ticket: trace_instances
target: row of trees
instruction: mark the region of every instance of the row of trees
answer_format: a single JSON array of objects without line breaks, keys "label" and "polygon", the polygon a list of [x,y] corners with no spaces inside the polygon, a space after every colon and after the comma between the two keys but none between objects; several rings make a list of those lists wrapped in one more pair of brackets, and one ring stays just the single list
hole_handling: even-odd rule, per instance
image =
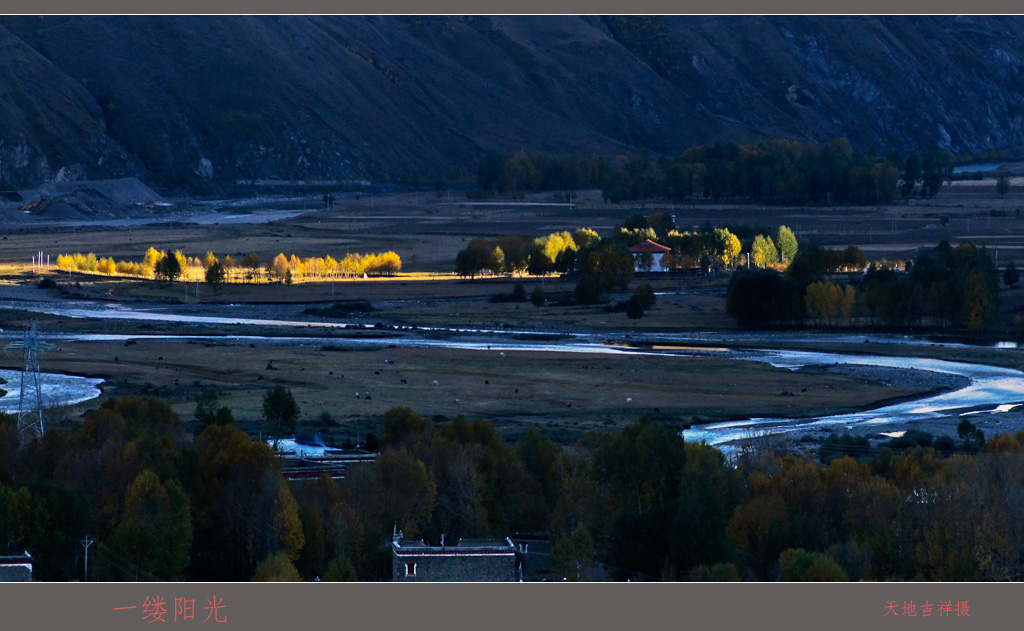
[{"label": "row of trees", "polygon": [[186,256],[179,251],[169,253],[150,247],[140,262],[124,260],[116,261],[111,257],[98,258],[94,253],[60,254],[57,258],[58,270],[175,280],[182,276],[188,279],[205,277],[208,282],[261,282],[265,279],[287,282],[315,281],[366,276],[392,276],[401,272],[402,262],[400,256],[393,251],[366,254],[350,253],[338,261],[331,256],[302,258],[293,254],[287,258],[281,252],[263,265],[257,252],[237,259],[227,254],[222,261],[209,250],[203,258]]},{"label": "row of trees", "polygon": [[485,272],[496,274],[541,274],[572,271],[576,265],[579,251],[590,247],[601,240],[595,231],[585,228],[580,228],[573,232],[563,231],[535,238],[515,235],[506,235],[496,239],[476,238],[456,254],[455,270],[458,275],[473,277]]},{"label": "row of trees", "polygon": [[193,439],[168,405],[155,398],[126,397],[108,400],[71,431],[51,430],[19,451],[17,445],[16,419],[8,417],[0,421],[0,495],[19,498],[16,503],[0,501],[0,546],[32,550],[39,580],[66,580],[82,576],[78,543],[87,533],[97,541],[89,566],[89,580],[150,580],[180,577],[187,571],[214,578],[249,578],[258,562],[282,550],[295,559],[304,544],[295,500],[268,445],[252,441],[233,425],[212,425]]},{"label": "row of trees", "polygon": [[[780,226],[775,240],[763,234],[757,235],[744,246],[739,237],[727,227],[717,228],[709,225],[698,231],[678,232],[669,214],[658,212],[648,216],[632,215],[612,233],[612,237],[603,239],[593,229],[581,228],[573,232],[563,231],[536,238],[508,235],[495,239],[480,237],[474,239],[456,254],[455,270],[459,275],[473,277],[484,273],[499,274],[533,274],[586,272],[579,266],[590,250],[618,248],[628,257],[628,248],[648,239],[655,240],[672,250],[661,258],[662,266],[671,269],[721,269],[736,266],[744,249],[750,253],[753,263],[759,267],[788,265],[796,255],[798,244],[794,233],[786,226]],[[646,262],[642,256],[638,264],[641,270],[649,271],[654,262],[653,256],[647,255]]]},{"label": "row of trees", "polygon": [[644,418],[617,434],[592,432],[572,446],[560,446],[531,430],[514,446],[505,443],[489,421],[460,419],[436,424],[406,407],[386,412],[376,462],[352,469],[340,484],[328,477],[293,484],[286,481],[268,445],[253,441],[230,422],[208,424],[193,440],[165,402],[128,396],[107,401],[70,432],[51,430],[19,452],[15,418],[0,420],[0,546],[32,550],[39,579],[62,580],[80,576],[79,542],[88,533],[98,542],[90,561],[90,579],[116,580],[197,577],[224,580],[322,578],[330,580],[387,579],[391,569],[386,543],[396,525],[409,537],[430,540],[506,536],[518,532],[544,532],[551,537],[554,576],[588,580],[600,566],[614,579],[774,580],[1021,580],[1024,576],[1023,432],[979,442],[980,453],[944,455],[935,449],[918,446],[831,458],[827,464],[785,453],[776,441],[751,441],[734,467],[712,446],[684,442],[678,433]]},{"label": "row of trees", "polygon": [[504,194],[514,195],[521,192],[538,191],[573,190],[598,188],[607,164],[606,160],[597,156],[585,157],[576,153],[561,158],[540,152],[528,153],[520,151],[511,156],[485,156],[478,165],[478,183],[481,189],[488,191],[496,190]]},{"label": "row of trees", "polygon": [[[289,283],[307,280],[315,281],[366,276],[395,276],[401,271],[402,265],[400,256],[391,250],[387,252],[364,254],[350,253],[340,260],[336,260],[329,256],[321,257],[300,258],[293,253],[289,258],[280,253],[267,262],[264,270],[269,280]],[[258,255],[253,254],[254,260],[242,259],[242,266],[248,280],[255,273],[258,279],[259,260]],[[226,256],[222,264],[230,281],[232,271],[241,267],[230,256]],[[206,260],[216,264],[220,262],[209,252]]]},{"label": "row of trees", "polygon": [[677,157],[664,156],[656,160],[621,156],[610,162],[598,157],[585,158],[577,154],[561,157],[544,154],[519,152],[511,156],[484,158],[478,168],[478,183],[483,190],[496,190],[504,195],[532,191],[600,188],[606,201],[655,199],[728,198],[787,203],[881,204],[915,195],[932,196],[938,193],[943,181],[952,178],[952,157],[941,150],[905,156],[891,154],[883,158],[854,150],[846,138],[836,138],[821,146],[780,139],[748,145],[721,143],[691,147]]},{"label": "row of trees", "polygon": [[593,230],[581,228],[572,233],[565,231],[535,238],[507,235],[494,240],[483,238],[475,239],[456,255],[456,274],[473,277],[485,271],[492,273],[546,274],[552,272],[575,273],[578,279],[574,294],[576,301],[582,303],[597,303],[611,291],[624,290],[633,278],[635,264],[632,256],[625,247],[611,239],[602,238]]},{"label": "row of trees", "polygon": [[184,270],[193,265],[200,266],[200,261],[185,256],[179,250],[169,254],[151,247],[146,252],[141,262],[130,261],[126,260],[116,261],[111,257],[98,258],[94,253],[59,254],[56,261],[58,269],[65,271],[74,271],[112,275],[132,276],[146,278],[152,278],[157,277],[157,264],[169,256],[173,258],[179,270]]},{"label": "row of trees", "polygon": [[852,246],[844,250],[829,250],[813,246],[796,257],[785,273],[769,270],[741,270],[731,277],[725,310],[747,327],[774,323],[799,323],[809,318],[823,325],[851,324],[856,320],[893,327],[924,325],[966,328],[973,331],[983,330],[995,320],[998,307],[998,274],[987,252],[966,242],[954,247],[944,241],[931,250],[923,250],[901,270],[882,266],[871,266],[865,274],[847,275],[845,284],[831,275],[841,270],[859,270],[866,260],[862,252]]}]

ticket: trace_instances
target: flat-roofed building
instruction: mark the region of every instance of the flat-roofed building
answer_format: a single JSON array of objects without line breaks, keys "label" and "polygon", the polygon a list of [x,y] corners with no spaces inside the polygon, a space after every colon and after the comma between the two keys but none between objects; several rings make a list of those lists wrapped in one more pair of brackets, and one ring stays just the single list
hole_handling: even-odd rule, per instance
[{"label": "flat-roofed building", "polygon": [[516,547],[510,539],[461,539],[454,545],[430,545],[422,541],[406,541],[400,532],[393,537],[391,544],[393,566],[392,580],[397,581],[429,581],[446,582],[473,581],[488,582],[517,580],[518,566]]},{"label": "flat-roofed building", "polygon": [[21,554],[15,555],[6,555],[0,556],[0,582],[29,582],[33,580],[33,564],[31,555],[26,551]]}]

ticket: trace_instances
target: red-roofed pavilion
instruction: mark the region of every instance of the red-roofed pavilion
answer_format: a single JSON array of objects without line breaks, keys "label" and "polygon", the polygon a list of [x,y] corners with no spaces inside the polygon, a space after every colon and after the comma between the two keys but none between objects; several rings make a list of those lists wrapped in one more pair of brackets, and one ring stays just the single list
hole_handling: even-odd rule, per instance
[{"label": "red-roofed pavilion", "polygon": [[629,251],[634,257],[636,271],[646,271],[645,267],[642,263],[642,259],[647,253],[653,257],[653,264],[649,267],[650,271],[669,271],[662,263],[662,257],[667,253],[671,252],[671,248],[656,243],[649,239],[647,239],[642,242],[630,247]]}]

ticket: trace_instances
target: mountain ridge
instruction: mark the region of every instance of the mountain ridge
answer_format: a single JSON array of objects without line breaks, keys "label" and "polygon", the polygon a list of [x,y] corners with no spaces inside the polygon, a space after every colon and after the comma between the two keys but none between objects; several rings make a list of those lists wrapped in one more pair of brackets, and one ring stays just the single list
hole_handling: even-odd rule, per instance
[{"label": "mountain ridge", "polygon": [[473,171],[482,156],[521,150],[604,155],[678,154],[689,146],[720,141],[752,142],[778,136],[814,143],[845,135],[861,150],[913,152],[938,147],[955,154],[1018,150],[1024,143],[1021,126],[1024,95],[1024,20],[1018,17],[588,16],[159,16],[1,16],[0,37],[0,188],[17,188],[60,179],[137,177],[157,187],[224,188],[241,179],[368,179],[378,183],[442,178]]}]

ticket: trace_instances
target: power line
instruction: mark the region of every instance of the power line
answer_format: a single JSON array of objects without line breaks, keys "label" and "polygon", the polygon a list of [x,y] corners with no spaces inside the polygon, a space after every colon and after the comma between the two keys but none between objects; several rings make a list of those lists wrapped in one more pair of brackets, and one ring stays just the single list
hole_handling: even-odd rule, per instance
[{"label": "power line", "polygon": [[129,561],[112,550],[104,544],[98,544],[98,552],[104,553],[107,562],[126,574],[134,576],[136,581],[141,577],[146,581],[155,582],[163,582],[162,580],[142,567]]}]

